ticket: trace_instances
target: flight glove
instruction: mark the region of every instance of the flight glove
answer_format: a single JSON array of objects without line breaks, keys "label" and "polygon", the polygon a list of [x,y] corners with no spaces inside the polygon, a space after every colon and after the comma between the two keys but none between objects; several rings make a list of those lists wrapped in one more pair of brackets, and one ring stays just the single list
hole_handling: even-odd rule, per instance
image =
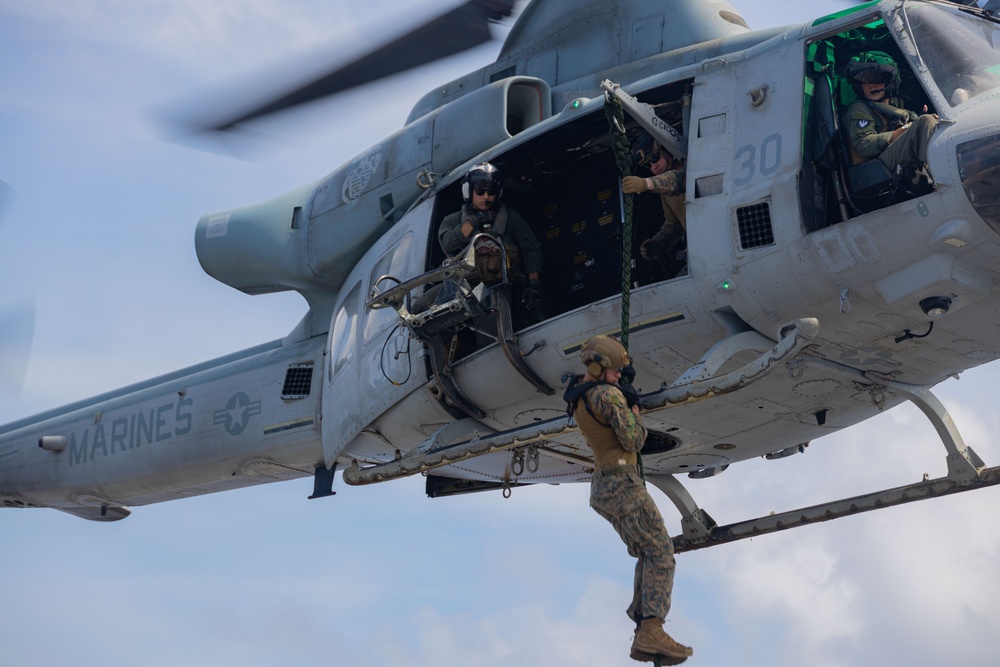
[{"label": "flight glove", "polygon": [[622,179],[622,191],[626,194],[637,194],[645,192],[647,189],[647,183],[645,178],[634,176],[627,176]]},{"label": "flight glove", "polygon": [[541,284],[538,279],[530,279],[529,284],[522,297],[522,304],[527,312],[534,310],[542,305],[542,293]]}]

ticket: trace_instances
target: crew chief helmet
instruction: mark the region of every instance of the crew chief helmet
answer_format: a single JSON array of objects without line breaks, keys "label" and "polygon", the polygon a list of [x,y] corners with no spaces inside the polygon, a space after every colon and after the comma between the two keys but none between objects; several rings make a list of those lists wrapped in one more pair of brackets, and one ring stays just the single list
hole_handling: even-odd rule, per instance
[{"label": "crew chief helmet", "polygon": [[472,204],[472,195],[473,191],[488,192],[495,195],[494,206],[501,200],[503,189],[502,175],[498,169],[488,162],[483,162],[475,165],[468,171],[462,181],[461,190],[464,204],[470,208]]}]

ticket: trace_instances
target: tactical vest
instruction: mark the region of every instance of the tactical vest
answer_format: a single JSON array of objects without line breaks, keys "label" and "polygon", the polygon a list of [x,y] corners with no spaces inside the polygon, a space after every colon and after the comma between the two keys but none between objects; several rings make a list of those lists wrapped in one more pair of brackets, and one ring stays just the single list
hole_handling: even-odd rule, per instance
[{"label": "tactical vest", "polygon": [[[595,469],[601,469],[621,465],[636,465],[638,458],[636,453],[625,450],[621,445],[611,425],[599,418],[589,403],[588,397],[590,386],[579,398],[573,412],[574,419],[579,427],[594,455]],[[600,383],[589,383],[596,387]]]}]

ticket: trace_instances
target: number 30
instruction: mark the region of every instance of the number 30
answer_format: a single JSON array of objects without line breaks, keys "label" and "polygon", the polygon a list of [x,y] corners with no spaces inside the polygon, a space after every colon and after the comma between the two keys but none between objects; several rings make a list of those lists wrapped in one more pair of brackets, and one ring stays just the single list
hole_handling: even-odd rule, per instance
[{"label": "number 30", "polygon": [[[758,170],[758,151],[755,145],[747,144],[738,150],[735,157],[737,168],[734,184],[739,187],[746,185],[752,181]],[[759,171],[761,175],[770,176],[777,171],[781,163],[781,151],[782,135],[775,133],[767,137],[761,142],[759,152],[760,160]]]}]

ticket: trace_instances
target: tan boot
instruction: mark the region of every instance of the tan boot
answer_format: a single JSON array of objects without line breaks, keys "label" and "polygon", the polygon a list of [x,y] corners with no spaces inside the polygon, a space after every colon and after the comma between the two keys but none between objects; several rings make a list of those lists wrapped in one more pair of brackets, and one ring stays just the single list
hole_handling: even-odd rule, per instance
[{"label": "tan boot", "polygon": [[642,652],[637,650],[634,641],[630,653],[630,658],[640,662],[655,662],[658,656],[651,654]]},{"label": "tan boot", "polygon": [[[632,654],[648,654],[654,656],[663,656],[667,658],[680,659],[681,662],[693,654],[693,650],[676,642],[662,629],[663,619],[650,618],[642,621],[639,629],[636,634],[632,647]],[[664,664],[679,664],[679,662],[670,662],[664,661]]]},{"label": "tan boot", "polygon": [[676,666],[686,661],[687,657],[675,658],[660,655],[656,655],[645,653],[638,651],[633,647],[630,653],[630,658],[640,662],[650,662],[657,663],[662,666]]},{"label": "tan boot", "polygon": [[[636,649],[634,639],[630,654],[630,658],[640,662],[650,662],[657,663],[661,666],[672,666],[679,665],[685,661],[686,657],[674,658],[642,652]],[[634,633],[638,635],[638,627]]]}]

